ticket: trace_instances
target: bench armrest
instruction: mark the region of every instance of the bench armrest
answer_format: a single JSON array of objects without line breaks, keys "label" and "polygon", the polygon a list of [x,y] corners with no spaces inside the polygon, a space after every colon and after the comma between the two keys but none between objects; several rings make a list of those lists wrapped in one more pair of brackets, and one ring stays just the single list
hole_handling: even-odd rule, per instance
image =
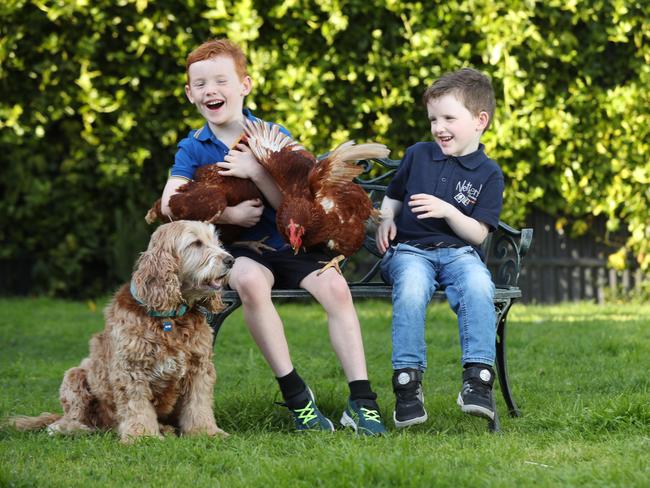
[{"label": "bench armrest", "polygon": [[500,221],[498,227],[486,240],[482,246],[485,254],[486,263],[491,270],[495,284],[500,287],[516,287],[520,275],[523,257],[526,255],[531,246],[533,234],[533,229],[529,228],[525,228],[518,230]]}]

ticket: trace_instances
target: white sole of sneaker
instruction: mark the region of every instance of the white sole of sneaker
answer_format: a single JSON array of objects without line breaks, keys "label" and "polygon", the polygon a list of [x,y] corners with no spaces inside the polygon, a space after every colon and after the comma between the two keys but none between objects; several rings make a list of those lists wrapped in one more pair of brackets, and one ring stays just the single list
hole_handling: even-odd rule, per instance
[{"label": "white sole of sneaker", "polygon": [[353,428],[356,433],[358,429],[358,427],[354,420],[344,411],[342,416],[340,420],[341,425],[345,427]]},{"label": "white sole of sneaker", "polygon": [[395,426],[397,429],[408,427],[414,425],[420,424],[426,422],[428,419],[428,417],[426,410],[423,416],[403,421],[397,420],[395,412],[393,412],[393,418]]},{"label": "white sole of sneaker", "polygon": [[463,412],[472,415],[488,419],[489,420],[494,420],[494,416],[495,412],[484,407],[476,405],[464,405],[460,392],[457,399],[457,403],[460,407]]}]

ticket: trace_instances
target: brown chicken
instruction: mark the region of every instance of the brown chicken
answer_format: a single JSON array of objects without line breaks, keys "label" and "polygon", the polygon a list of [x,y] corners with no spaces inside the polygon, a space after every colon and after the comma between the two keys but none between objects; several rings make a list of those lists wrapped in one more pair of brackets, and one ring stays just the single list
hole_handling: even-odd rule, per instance
[{"label": "brown chicken", "polygon": [[[177,192],[170,197],[169,205],[175,220],[195,220],[215,223],[221,214],[227,206],[234,206],[246,200],[255,199],[262,199],[262,194],[251,180],[218,174],[221,168],[214,164],[200,166],[195,173],[194,180],[190,181],[178,188]],[[237,239],[243,228],[235,225],[219,225],[221,239],[224,243],[231,244]],[[145,219],[149,224],[156,221],[165,222],[173,220],[161,213],[161,201],[159,198],[146,214]]]},{"label": "brown chicken", "polygon": [[[362,172],[364,168],[352,162],[366,159],[387,157],[390,149],[379,143],[355,144],[353,140],[342,144],[319,161],[315,156],[293,140],[280,132],[277,126],[270,126],[262,122],[249,122],[245,130],[249,146],[258,160],[275,180],[282,193],[282,201],[278,208],[276,221],[280,232],[297,254],[299,250],[323,246],[328,250],[346,257],[350,256],[362,246],[365,236],[365,223],[370,218],[376,219],[379,215],[365,191],[351,180]],[[334,266],[338,269],[337,263],[343,258],[338,256],[325,267]]]}]

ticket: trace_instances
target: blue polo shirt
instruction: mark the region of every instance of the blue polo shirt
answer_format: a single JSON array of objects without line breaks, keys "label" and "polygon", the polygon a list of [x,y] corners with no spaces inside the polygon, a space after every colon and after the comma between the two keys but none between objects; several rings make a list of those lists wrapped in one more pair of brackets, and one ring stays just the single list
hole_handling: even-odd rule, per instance
[{"label": "blue polo shirt", "polygon": [[[170,176],[183,178],[192,180],[196,171],[200,166],[224,161],[225,156],[229,151],[229,147],[215,136],[206,121],[204,126],[197,130],[191,130],[186,138],[182,139],[178,144],[174,164],[171,169]],[[265,207],[260,221],[254,226],[243,231],[240,240],[257,240],[267,237],[266,244],[276,249],[280,249],[288,245],[283,239],[276,226],[276,211],[265,201]],[[244,109],[243,113],[248,120],[258,120],[249,109]],[[289,136],[291,135],[284,127],[279,126],[281,132]]]},{"label": "blue polo shirt", "polygon": [[483,143],[475,152],[461,157],[446,156],[436,142],[420,142],[408,148],[396,173],[387,187],[386,197],[404,202],[402,209],[395,220],[397,231],[395,242],[409,243],[418,247],[435,246],[441,243],[456,246],[470,245],[455,234],[445,219],[435,218],[418,219],[407,204],[412,195],[422,193],[429,194],[452,204],[464,214],[488,225],[491,231],[497,227],[502,204],[504,185],[504,178],[499,166],[485,155]]}]

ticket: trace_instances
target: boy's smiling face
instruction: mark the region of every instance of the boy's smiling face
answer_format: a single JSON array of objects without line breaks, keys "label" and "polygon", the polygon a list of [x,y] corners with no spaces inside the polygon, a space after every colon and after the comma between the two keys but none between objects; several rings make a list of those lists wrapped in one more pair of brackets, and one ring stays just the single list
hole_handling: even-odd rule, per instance
[{"label": "boy's smiling face", "polygon": [[488,112],[481,112],[475,117],[454,94],[450,93],[428,101],[427,106],[428,117],[431,125],[431,132],[435,140],[441,148],[444,154],[454,156],[462,156],[472,153],[478,149],[480,138],[489,120]]},{"label": "boy's smiling face", "polygon": [[220,55],[212,58],[192,63],[188,68],[189,85],[184,86],[188,100],[196,106],[201,114],[208,122],[214,134],[215,133],[233,123],[238,123],[242,122],[243,99],[251,91],[252,83],[248,76],[240,78],[237,72],[233,59],[226,55]]}]

